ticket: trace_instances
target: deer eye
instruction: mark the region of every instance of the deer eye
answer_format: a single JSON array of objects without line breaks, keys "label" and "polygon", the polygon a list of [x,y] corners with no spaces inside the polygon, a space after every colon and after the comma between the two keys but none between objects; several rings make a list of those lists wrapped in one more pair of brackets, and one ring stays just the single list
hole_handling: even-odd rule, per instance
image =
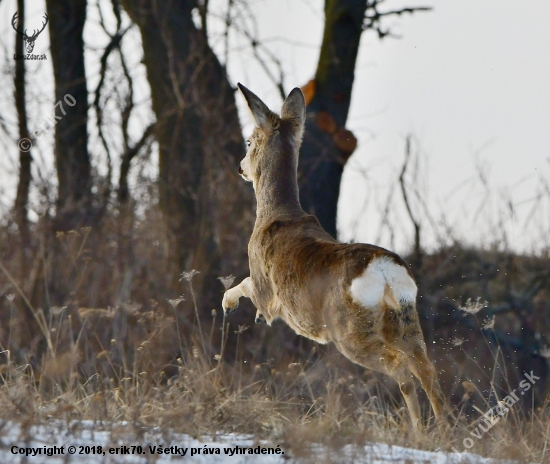
[{"label": "deer eye", "polygon": [[247,147],[250,147],[251,145],[251,144],[250,140],[246,140],[246,142],[245,142]]}]

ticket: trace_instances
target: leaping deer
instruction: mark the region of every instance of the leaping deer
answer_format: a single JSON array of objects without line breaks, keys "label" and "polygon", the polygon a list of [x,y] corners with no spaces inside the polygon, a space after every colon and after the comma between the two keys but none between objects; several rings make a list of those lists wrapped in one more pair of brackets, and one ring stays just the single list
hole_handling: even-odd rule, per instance
[{"label": "leaping deer", "polygon": [[48,15],[44,12],[44,17],[45,21],[44,21],[40,30],[35,29],[33,34],[30,36],[27,35],[27,29],[23,32],[17,29],[17,25],[18,15],[18,11],[12,16],[12,26],[14,30],[18,33],[23,36],[23,40],[25,41],[27,53],[32,53],[34,48],[35,42],[39,34],[43,31],[46,26],[48,22]]},{"label": "leaping deer", "polygon": [[298,334],[323,344],[333,342],[342,354],[355,363],[391,376],[397,381],[408,408],[413,426],[417,430],[421,430],[421,414],[412,373],[418,378],[429,399],[438,423],[445,423],[445,403],[434,367],[428,358],[416,308],[417,287],[404,261],[395,253],[373,245],[339,243],[323,230],[316,217],[305,213],[299,202],[297,177],[298,157],[306,115],[304,96],[299,88],[293,89],[283,103],[280,117],[269,109],[256,95],[242,85],[238,85],[250,108],[256,127],[247,142],[248,149],[238,171],[244,179],[252,182],[257,201],[257,215],[253,232],[248,245],[250,276],[224,294],[222,305],[225,312],[235,310],[242,296],[249,297],[257,308],[256,321],[264,319],[270,326],[274,319],[281,318]]}]

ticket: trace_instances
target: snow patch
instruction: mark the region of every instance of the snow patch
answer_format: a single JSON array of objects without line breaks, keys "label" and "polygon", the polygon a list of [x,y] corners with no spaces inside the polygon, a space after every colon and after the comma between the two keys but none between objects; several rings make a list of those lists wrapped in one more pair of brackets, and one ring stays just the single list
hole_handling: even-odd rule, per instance
[{"label": "snow patch", "polygon": [[[155,428],[143,429],[126,422],[112,423],[85,421],[77,421],[65,422],[57,420],[25,428],[19,424],[11,421],[0,423],[0,463],[55,464],[77,463],[94,464],[139,464],[179,462],[183,461],[196,463],[239,464],[245,463],[280,464],[291,462],[303,463],[316,462],[387,464],[501,464],[512,461],[499,461],[470,454],[465,454],[423,451],[378,443],[367,444],[363,447],[352,445],[347,445],[340,449],[328,448],[318,444],[311,446],[308,457],[297,457],[281,443],[279,449],[285,454],[237,454],[230,455],[223,450],[264,447],[275,449],[278,445],[255,439],[251,436],[231,434],[223,434],[197,439],[185,434],[181,434]],[[26,458],[12,452],[14,446],[21,448],[45,449],[53,446],[64,447],[64,454],[50,457],[40,454]],[[149,446],[178,449],[188,448],[185,456],[170,454],[150,454]],[[101,447],[105,454],[79,454],[80,447]],[[190,456],[192,448],[201,450],[218,448],[221,454],[197,454]],[[120,454],[121,451],[127,452],[133,446],[141,446],[143,454]],[[76,454],[68,454],[68,446],[75,446]],[[109,454],[109,449],[119,448],[119,454]]]}]

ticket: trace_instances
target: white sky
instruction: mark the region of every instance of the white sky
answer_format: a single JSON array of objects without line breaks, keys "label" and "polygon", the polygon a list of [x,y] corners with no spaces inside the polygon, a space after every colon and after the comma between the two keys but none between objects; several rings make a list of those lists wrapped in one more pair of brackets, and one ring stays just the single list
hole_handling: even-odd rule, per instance
[{"label": "white sky", "polygon": [[[359,147],[346,166],[340,199],[339,226],[342,239],[367,241],[404,251],[412,241],[412,225],[404,211],[402,198],[396,181],[404,158],[405,135],[412,134],[418,180],[415,184],[427,206],[426,210],[413,198],[413,211],[423,222],[423,243],[428,246],[447,241],[450,235],[469,242],[489,244],[501,235],[506,245],[523,250],[539,249],[549,246],[550,226],[550,50],[550,2],[546,0],[526,0],[520,3],[509,0],[387,0],[387,9],[404,5],[432,5],[435,11],[388,19],[386,24],[403,38],[380,41],[373,32],[363,34],[359,55],[348,127],[359,138]],[[323,28],[323,0],[250,0],[258,26],[258,36],[283,62],[286,90],[305,84],[314,75]],[[275,110],[279,110],[281,101],[275,88],[254,60],[243,39],[234,34],[230,40],[229,69],[233,83],[241,81],[259,95]],[[4,0],[0,6],[1,29],[4,40],[11,30],[10,21],[17,4],[14,0]],[[42,0],[28,3],[28,21],[39,21],[44,9]],[[212,41],[216,51],[223,53],[223,38],[214,34]],[[243,110],[242,119],[246,132],[251,128],[248,114]],[[221,0],[211,0],[212,12],[227,4]],[[381,213],[392,190],[389,214]],[[48,51],[45,39],[36,45],[39,52]],[[8,151],[9,158],[17,159],[17,146]],[[0,169],[6,171],[6,158],[2,157]],[[211,18],[211,29],[216,32],[216,18]],[[2,100],[2,116],[8,110]]]},{"label": "white sky", "polygon": [[[433,5],[434,11],[387,20],[401,38],[379,41],[374,33],[365,33],[361,42],[348,127],[359,138],[359,147],[346,167],[339,206],[339,226],[341,238],[375,242],[404,250],[412,242],[412,225],[404,211],[402,198],[396,182],[404,157],[405,135],[413,134],[413,152],[419,154],[419,186],[436,227],[432,229],[417,201],[412,207],[424,225],[424,244],[429,246],[448,238],[449,234],[439,224],[442,213],[453,235],[470,243],[481,241],[487,245],[505,232],[508,246],[524,250],[539,249],[549,246],[550,190],[537,203],[534,199],[544,188],[539,178],[550,184],[550,5],[547,0],[530,0],[521,4],[507,0],[479,0],[406,2],[388,1],[388,7],[403,5]],[[254,4],[261,39],[274,39],[269,46],[285,59],[287,91],[295,85],[302,85],[314,75],[319,49],[289,43],[320,44],[323,24],[322,1],[280,1],[261,1]],[[247,72],[248,62],[231,71],[278,110],[280,101],[273,87],[257,78],[259,71]],[[380,230],[384,215],[380,213],[392,188],[394,193],[389,221],[393,224],[393,240],[388,229]],[[481,181],[479,172],[483,173],[486,186]]]}]

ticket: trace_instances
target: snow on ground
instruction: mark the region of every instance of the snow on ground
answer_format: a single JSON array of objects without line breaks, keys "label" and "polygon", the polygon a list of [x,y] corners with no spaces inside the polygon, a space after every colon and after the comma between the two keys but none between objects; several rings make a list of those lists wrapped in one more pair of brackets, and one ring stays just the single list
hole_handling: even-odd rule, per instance
[{"label": "snow on ground", "polygon": [[312,447],[307,457],[297,457],[280,445],[255,440],[250,436],[227,434],[207,438],[195,439],[188,435],[168,432],[157,429],[140,429],[127,423],[114,424],[96,423],[89,421],[74,421],[70,422],[54,421],[50,423],[26,427],[18,423],[9,421],[0,423],[0,463],[57,464],[75,463],[106,464],[141,464],[179,462],[233,464],[247,463],[278,464],[291,462],[302,463],[314,462],[318,464],[325,463],[408,464],[504,464],[503,462],[466,454],[423,451],[376,443],[360,447],[348,445],[338,450],[316,445]]}]

